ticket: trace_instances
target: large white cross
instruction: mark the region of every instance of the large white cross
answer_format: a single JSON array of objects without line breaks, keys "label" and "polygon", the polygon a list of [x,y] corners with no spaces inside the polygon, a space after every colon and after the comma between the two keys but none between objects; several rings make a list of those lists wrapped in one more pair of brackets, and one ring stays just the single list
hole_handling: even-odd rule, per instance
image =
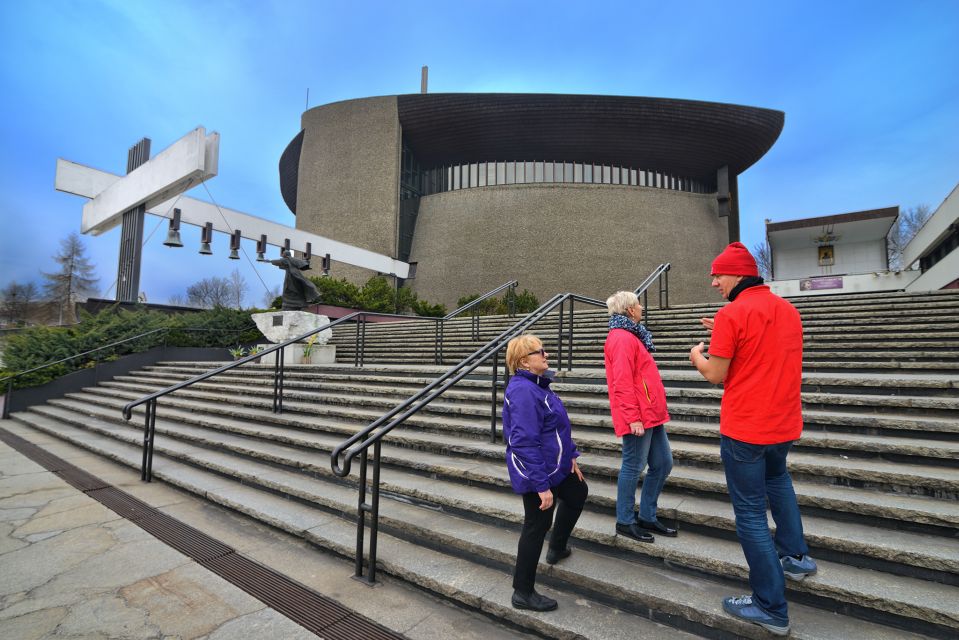
[{"label": "large white cross", "polygon": [[124,212],[143,204],[149,214],[172,219],[174,202],[181,213],[181,222],[201,227],[211,222],[214,230],[230,234],[239,229],[241,237],[256,241],[263,235],[267,235],[267,244],[282,247],[287,239],[294,250],[305,252],[307,243],[311,243],[311,254],[316,255],[329,254],[333,260],[403,278],[409,276],[409,264],[390,257],[251,215],[180,195],[217,174],[219,134],[207,135],[203,127],[198,127],[124,177],[63,159],[57,159],[55,186],[57,190],[91,199],[83,206],[81,233],[98,235],[120,224]]}]

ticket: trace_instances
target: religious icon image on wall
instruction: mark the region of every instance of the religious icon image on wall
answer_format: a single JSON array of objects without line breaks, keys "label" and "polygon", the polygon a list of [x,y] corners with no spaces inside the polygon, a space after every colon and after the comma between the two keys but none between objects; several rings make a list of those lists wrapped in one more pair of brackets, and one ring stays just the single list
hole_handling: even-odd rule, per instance
[{"label": "religious icon image on wall", "polygon": [[819,266],[830,266],[834,265],[834,249],[832,245],[818,246],[818,262]]}]

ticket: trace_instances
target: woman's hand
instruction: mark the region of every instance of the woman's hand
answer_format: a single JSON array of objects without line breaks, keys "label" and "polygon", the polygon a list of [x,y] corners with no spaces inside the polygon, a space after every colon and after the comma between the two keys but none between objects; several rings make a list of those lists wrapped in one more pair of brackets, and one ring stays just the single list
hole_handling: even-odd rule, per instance
[{"label": "woman's hand", "polygon": [[584,477],[581,471],[578,466],[577,459],[573,458],[571,472],[574,473],[580,482],[584,482]]},{"label": "woman's hand", "polygon": [[644,434],[645,430],[641,422],[637,422],[629,423],[630,430],[633,435],[637,436],[641,436]]},{"label": "woman's hand", "polygon": [[537,493],[541,500],[540,510],[545,511],[549,509],[553,506],[553,495],[551,490],[547,489],[546,491]]}]

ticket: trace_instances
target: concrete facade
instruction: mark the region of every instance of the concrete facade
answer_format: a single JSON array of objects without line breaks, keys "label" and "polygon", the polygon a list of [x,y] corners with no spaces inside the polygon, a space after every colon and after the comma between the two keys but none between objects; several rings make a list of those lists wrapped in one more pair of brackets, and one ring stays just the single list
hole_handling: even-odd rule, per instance
[{"label": "concrete facade", "polygon": [[415,286],[419,296],[451,305],[460,295],[485,292],[511,279],[519,279],[519,289],[529,289],[542,300],[557,292],[568,291],[602,299],[619,289],[634,289],[660,262],[672,262],[669,278],[671,304],[708,300],[711,293],[708,278],[710,261],[728,242],[726,222],[717,216],[716,197],[706,194],[683,193],[643,187],[576,184],[529,184],[476,188],[422,197],[411,259],[419,263]]},{"label": "concrete facade", "polygon": [[[308,110],[302,117],[302,126],[305,133],[299,163],[299,180],[296,227],[390,256],[395,256],[399,201],[398,187],[401,143],[401,134],[395,97],[376,97],[328,104]],[[362,283],[376,272],[334,261],[333,275]]]},{"label": "concrete facade", "polygon": [[[670,304],[713,300],[708,278],[710,260],[730,241],[738,239],[737,176],[762,156],[780,135],[784,113],[734,105],[653,98],[535,94],[432,94],[355,99],[316,107],[302,114],[302,129],[280,161],[281,190],[301,229],[402,260],[418,263],[416,278],[407,282],[423,300],[453,306],[461,296],[482,293],[515,278],[541,300],[565,291],[601,298],[616,290],[635,288],[658,264],[669,261]],[[543,159],[566,166],[565,177],[552,177],[551,169],[534,179],[504,178],[460,181],[459,169],[495,164],[540,165]],[[331,274],[361,284],[376,272],[335,263]],[[601,179],[579,178],[579,163],[603,174]]]}]

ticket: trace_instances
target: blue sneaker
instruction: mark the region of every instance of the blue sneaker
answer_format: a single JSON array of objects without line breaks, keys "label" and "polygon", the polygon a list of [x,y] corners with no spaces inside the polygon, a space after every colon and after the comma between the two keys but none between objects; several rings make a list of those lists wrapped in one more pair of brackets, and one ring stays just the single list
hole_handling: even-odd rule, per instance
[{"label": "blue sneaker", "polygon": [[775,618],[753,604],[751,595],[744,595],[739,597],[728,597],[723,600],[723,607],[726,612],[736,618],[759,625],[773,634],[779,636],[789,635],[790,627],[787,619]]},{"label": "blue sneaker", "polygon": [[807,553],[798,560],[792,556],[783,556],[781,560],[785,577],[797,581],[801,581],[806,577],[817,573],[818,567],[814,560],[810,558]]}]

